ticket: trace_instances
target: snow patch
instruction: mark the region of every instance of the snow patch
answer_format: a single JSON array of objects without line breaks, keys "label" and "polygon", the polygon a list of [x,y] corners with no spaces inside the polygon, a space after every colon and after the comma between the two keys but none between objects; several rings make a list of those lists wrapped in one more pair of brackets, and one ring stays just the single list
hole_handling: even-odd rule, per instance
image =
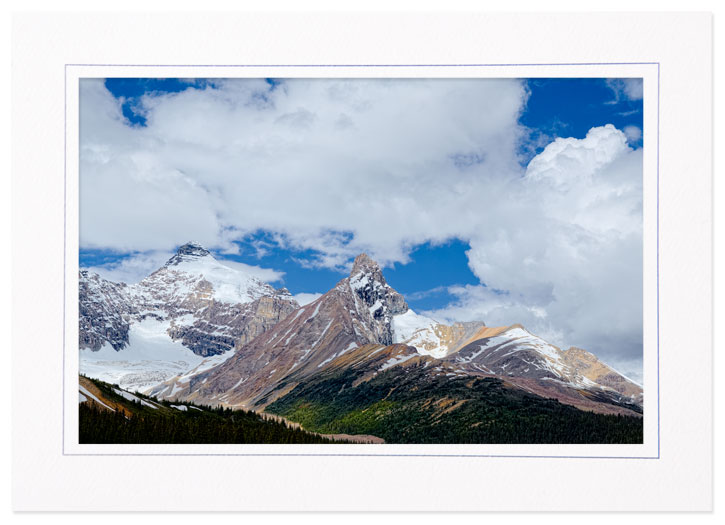
[{"label": "snow patch", "polygon": [[358,344],[354,342],[351,342],[346,348],[339,353],[339,355],[342,355],[353,349],[357,348],[358,346]]},{"label": "snow patch", "polygon": [[391,367],[402,363],[416,356],[414,353],[409,355],[400,355],[387,360],[379,370],[383,371]]},{"label": "snow patch", "polygon": [[107,408],[115,412],[115,409],[107,405],[101,401],[94,395],[89,391],[82,385],[79,385],[79,389],[81,394],[86,396],[90,398],[94,401]]},{"label": "snow patch", "polygon": [[128,392],[114,388],[113,387],[113,391],[117,394],[121,396],[126,400],[134,402],[138,402],[145,406],[155,409],[158,409],[158,407]]},{"label": "snow patch", "polygon": [[448,353],[448,347],[443,344],[435,329],[439,323],[433,319],[415,313],[410,308],[407,312],[394,316],[392,321],[393,335],[393,342],[405,344],[415,347],[419,354],[431,356],[435,358],[442,358]]}]

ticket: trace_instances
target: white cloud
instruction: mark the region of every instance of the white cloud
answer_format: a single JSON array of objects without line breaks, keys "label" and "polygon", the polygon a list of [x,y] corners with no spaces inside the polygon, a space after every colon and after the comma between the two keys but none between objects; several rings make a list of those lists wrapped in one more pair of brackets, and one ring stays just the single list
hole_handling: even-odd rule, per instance
[{"label": "white cloud", "polygon": [[643,78],[622,78],[620,79],[608,79],[607,84],[614,93],[615,95],[615,102],[622,100],[641,100],[643,97]]},{"label": "white cloud", "polygon": [[302,306],[310,303],[314,301],[323,295],[322,293],[298,293],[293,296],[298,303]]},{"label": "white cloud", "polygon": [[[367,251],[384,264],[407,260],[407,247],[428,240],[443,240],[472,228],[468,213],[459,211],[480,202],[481,194],[519,175],[517,146],[525,131],[516,123],[527,93],[519,80],[418,80],[404,81],[374,80],[286,81],[272,91],[264,81],[222,81],[218,88],[190,89],[180,93],[144,97],[142,103],[147,119],[147,128],[125,126],[118,103],[97,80],[83,80],[81,94],[81,246],[136,251],[172,248],[192,238],[211,248],[230,248],[230,240],[260,229],[274,231],[288,247],[319,251],[321,265],[341,266],[360,251]],[[483,161],[463,169],[455,164],[456,155],[479,158]]]},{"label": "white cloud", "polygon": [[642,137],[642,130],[637,126],[633,125],[629,125],[624,127],[623,131],[627,138],[630,143],[637,143]]},{"label": "white cloud", "polygon": [[[625,134],[611,126],[592,129],[585,139],[557,139],[532,161],[525,173],[518,163],[520,146],[528,131],[517,123],[529,95],[519,80],[296,80],[283,82],[273,90],[263,80],[218,81],[214,86],[141,99],[148,127],[126,126],[119,105],[98,80],[81,82],[81,246],[130,251],[169,250],[191,238],[220,251],[235,251],[234,240],[261,229],[272,233],[273,244],[318,253],[312,265],[343,268],[362,250],[386,265],[408,262],[412,246],[455,238],[470,242],[469,265],[482,284],[450,290],[457,299],[450,307],[434,314],[452,319],[479,319],[491,324],[521,323],[562,345],[576,345],[595,352],[606,361],[636,362],[641,356],[641,151],[628,148]],[[636,85],[621,81],[621,96],[637,97]]]},{"label": "white cloud", "polygon": [[630,150],[622,132],[610,125],[592,129],[585,139],[557,139],[529,164],[525,177],[508,197],[513,208],[470,239],[469,266],[486,286],[455,287],[449,290],[457,299],[450,307],[429,313],[435,317],[465,320],[482,319],[491,325],[507,325],[520,322],[539,335],[561,346],[575,345],[588,349],[608,362],[626,367],[623,372],[639,378],[641,363],[632,358],[641,354],[642,331],[642,150]]}]

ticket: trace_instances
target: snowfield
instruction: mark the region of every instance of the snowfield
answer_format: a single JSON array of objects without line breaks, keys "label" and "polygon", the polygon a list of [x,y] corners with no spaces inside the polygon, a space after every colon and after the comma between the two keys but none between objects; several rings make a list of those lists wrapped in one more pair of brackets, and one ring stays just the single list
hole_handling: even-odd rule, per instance
[{"label": "snowfield", "polygon": [[436,333],[435,328],[439,323],[433,319],[420,315],[409,309],[407,312],[394,316],[392,323],[394,343],[403,343],[415,347],[419,354],[431,356],[435,358],[442,358],[448,353],[448,347],[442,344],[440,337]]},{"label": "snowfield", "polygon": [[[232,304],[246,303],[251,302],[263,296],[273,293],[274,289],[269,285],[250,275],[224,265],[211,256],[203,257],[188,257],[177,265],[168,267],[168,271],[176,271],[188,274],[205,280],[213,286],[213,297],[216,301]],[[182,294],[190,293],[191,289],[178,291]]]},{"label": "snowfield", "polygon": [[157,384],[189,371],[203,362],[204,358],[195,354],[179,341],[173,341],[166,331],[169,327],[169,321],[158,321],[147,317],[142,321],[132,324],[129,331],[129,345],[117,352],[110,345],[106,345],[96,352],[84,348],[80,352],[80,373],[92,378],[118,385],[125,390],[136,391],[143,391]]}]

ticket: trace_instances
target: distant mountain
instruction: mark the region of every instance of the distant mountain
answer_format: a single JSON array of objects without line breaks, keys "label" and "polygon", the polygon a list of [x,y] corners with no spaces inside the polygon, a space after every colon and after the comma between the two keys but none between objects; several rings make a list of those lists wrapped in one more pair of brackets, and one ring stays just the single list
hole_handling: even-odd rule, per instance
[{"label": "distant mountain", "polygon": [[277,406],[320,383],[321,378],[337,374],[356,378],[344,388],[353,391],[374,378],[378,381],[414,370],[420,387],[432,388],[431,398],[446,397],[444,380],[496,378],[508,386],[541,398],[551,398],[580,409],[609,414],[641,414],[642,388],[602,363],[590,353],[574,348],[563,351],[517,325],[506,327],[488,327],[483,323],[458,323],[449,326],[413,312],[400,294],[388,285],[378,265],[364,254],[356,258],[350,275],[321,297],[296,311],[256,338],[237,348],[233,356],[218,365],[171,379],[150,389],[150,393],[160,398],[192,400],[196,402],[260,409]]},{"label": "distant mountain", "polygon": [[196,367],[217,364],[230,356],[234,349],[254,339],[300,306],[286,289],[276,289],[252,276],[227,266],[215,259],[211,253],[196,243],[189,243],[184,245],[160,268],[137,284],[114,283],[86,270],[79,271],[80,372],[137,390],[144,389]]}]

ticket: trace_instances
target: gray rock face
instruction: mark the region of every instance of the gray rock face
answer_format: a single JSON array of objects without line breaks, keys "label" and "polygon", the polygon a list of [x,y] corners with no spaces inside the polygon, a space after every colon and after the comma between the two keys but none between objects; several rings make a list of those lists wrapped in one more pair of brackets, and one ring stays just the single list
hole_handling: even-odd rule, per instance
[{"label": "gray rock face", "polygon": [[105,344],[110,344],[115,350],[119,350],[128,344],[129,321],[135,310],[128,300],[127,293],[127,285],[123,283],[114,283],[103,279],[96,274],[81,269],[79,273],[79,309],[80,347],[97,351]]},{"label": "gray rock face", "polygon": [[241,305],[228,305],[214,301],[203,303],[195,310],[184,314],[192,313],[195,321],[190,325],[172,323],[169,334],[173,339],[180,339],[184,345],[198,355],[206,357],[228,351],[245,344],[266,331],[297,308],[296,303],[278,296],[269,296]]},{"label": "gray rock face", "polygon": [[277,290],[255,278],[228,268],[216,261],[210,253],[198,244],[190,243],[182,246],[164,266],[137,284],[114,283],[85,270],[80,272],[79,281],[80,328],[79,347],[97,351],[105,344],[110,344],[118,352],[129,344],[129,329],[132,324],[148,318],[169,323],[167,332],[172,340],[178,340],[197,355],[204,357],[220,354],[244,344],[265,331],[299,307],[287,289]]},{"label": "gray rock face", "polygon": [[393,344],[392,316],[408,312],[408,306],[402,295],[387,285],[379,265],[365,254],[361,254],[355,259],[348,283],[355,296],[357,312],[373,335],[371,342],[386,345]]},{"label": "gray rock face", "polygon": [[211,253],[200,245],[196,243],[190,242],[178,248],[176,254],[164,265],[167,267],[172,266],[176,266],[192,258],[211,256]]}]

